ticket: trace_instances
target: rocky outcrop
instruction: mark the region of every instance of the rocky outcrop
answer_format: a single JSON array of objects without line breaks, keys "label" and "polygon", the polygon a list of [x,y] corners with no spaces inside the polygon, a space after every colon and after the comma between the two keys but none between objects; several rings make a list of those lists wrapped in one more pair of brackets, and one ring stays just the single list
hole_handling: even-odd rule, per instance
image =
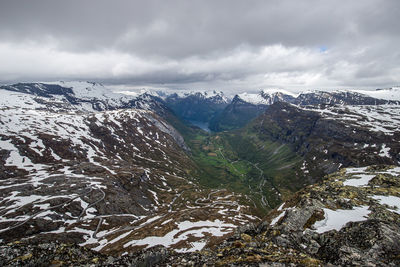
[{"label": "rocky outcrop", "polygon": [[310,186],[300,192],[273,211],[265,218],[265,222],[253,230],[245,230],[240,232],[217,250],[222,255],[218,262],[222,264],[249,264],[266,262],[270,264],[277,262],[285,264],[292,263],[298,265],[315,266],[328,264],[342,266],[397,266],[400,262],[398,256],[400,252],[400,228],[398,224],[400,217],[400,168],[371,166],[367,168],[349,169],[328,176],[323,183]]}]

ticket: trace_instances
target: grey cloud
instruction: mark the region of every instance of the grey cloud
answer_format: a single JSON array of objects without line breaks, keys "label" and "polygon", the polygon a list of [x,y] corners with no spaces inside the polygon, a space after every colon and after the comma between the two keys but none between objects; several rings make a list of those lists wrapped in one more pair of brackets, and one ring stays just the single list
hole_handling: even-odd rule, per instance
[{"label": "grey cloud", "polygon": [[[161,1],[98,0],[94,1],[71,0],[67,1],[53,0],[15,0],[0,2],[0,45],[5,43],[10,52],[6,55],[0,53],[0,61],[7,62],[16,56],[22,60],[33,58],[19,55],[24,48],[39,56],[48,53],[39,49],[47,46],[57,59],[50,56],[37,60],[37,70],[31,71],[28,66],[30,62],[21,62],[20,68],[13,63],[9,69],[0,67],[1,80],[22,79],[96,79],[112,83],[143,83],[179,85],[207,84],[211,87],[223,83],[247,87],[274,84],[270,77],[283,77],[283,82],[290,81],[306,86],[330,84],[341,86],[374,86],[378,84],[389,85],[398,82],[400,28],[397,23],[400,10],[400,2],[396,0],[321,1],[317,0],[297,1],[230,0],[210,1]],[[272,49],[277,46],[283,47],[277,56],[262,53],[263,49]],[[304,85],[299,77],[318,77]],[[74,70],[67,64],[76,64],[82,66]],[[12,46],[23,46],[12,51]],[[255,77],[260,81],[250,82]],[[48,67],[46,61],[53,67]]]}]

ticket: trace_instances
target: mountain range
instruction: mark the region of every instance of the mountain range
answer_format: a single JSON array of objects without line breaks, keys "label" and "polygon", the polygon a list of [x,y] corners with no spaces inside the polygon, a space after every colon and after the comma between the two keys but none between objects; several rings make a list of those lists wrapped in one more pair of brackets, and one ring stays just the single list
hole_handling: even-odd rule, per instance
[{"label": "mountain range", "polygon": [[[312,91],[296,94],[279,90],[264,90],[258,93],[241,93],[230,98],[219,92],[166,93],[148,92],[132,95],[115,92],[100,84],[87,82],[57,82],[53,83],[24,83],[0,86],[0,237],[2,244],[17,241],[27,242],[32,246],[56,240],[80,245],[106,255],[129,255],[162,245],[175,252],[200,257],[194,251],[218,248],[199,264],[240,264],[235,249],[244,253],[246,263],[281,262],[307,265],[329,263],[341,265],[354,264],[397,264],[399,259],[389,257],[386,253],[400,253],[400,248],[393,245],[400,232],[393,222],[399,219],[398,209],[384,206],[386,197],[398,198],[397,184],[398,170],[392,166],[400,165],[400,88],[371,91]],[[369,216],[364,225],[386,234],[374,243],[382,251],[369,258],[363,258],[367,250],[364,244],[350,242],[346,234],[362,235],[358,217],[341,226],[320,232],[326,219],[339,210],[359,210]],[[350,181],[369,175],[376,177],[354,191]],[[347,247],[341,247],[335,255],[328,246],[346,239]],[[344,250],[361,255],[359,262],[346,254]],[[172,261],[174,253],[159,260]],[[274,262],[268,253],[280,255]],[[294,255],[291,259],[282,255],[289,252]],[[300,223],[298,214],[307,214]],[[395,237],[390,243],[385,237],[391,235]],[[371,240],[360,236],[360,242]]]}]

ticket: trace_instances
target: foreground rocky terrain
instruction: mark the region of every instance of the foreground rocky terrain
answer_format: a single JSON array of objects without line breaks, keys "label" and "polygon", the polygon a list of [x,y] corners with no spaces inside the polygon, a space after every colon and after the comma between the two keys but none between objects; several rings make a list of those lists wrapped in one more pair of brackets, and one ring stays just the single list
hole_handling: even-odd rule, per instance
[{"label": "foreground rocky terrain", "polygon": [[139,266],[248,266],[284,266],[288,265],[309,266],[398,266],[400,262],[400,228],[398,223],[400,219],[400,168],[381,165],[362,168],[349,168],[330,175],[321,183],[305,188],[274,210],[258,224],[249,224],[236,229],[236,233],[213,250],[205,249],[200,252],[179,254],[175,251],[159,248],[133,253],[120,257],[107,256],[73,245],[54,243],[34,244],[27,240],[22,243],[16,242],[2,245],[0,249],[2,257],[0,263],[4,266],[17,266],[62,264],[104,266],[121,264],[126,265],[133,264]]}]

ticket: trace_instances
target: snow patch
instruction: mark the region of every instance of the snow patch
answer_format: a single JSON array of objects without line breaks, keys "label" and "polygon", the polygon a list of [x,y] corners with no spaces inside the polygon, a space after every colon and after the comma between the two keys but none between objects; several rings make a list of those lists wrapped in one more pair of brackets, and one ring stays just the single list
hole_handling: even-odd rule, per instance
[{"label": "snow patch", "polygon": [[398,214],[400,214],[400,199],[399,197],[391,196],[386,196],[376,195],[372,197],[373,199],[378,200],[381,205],[387,205],[390,207],[394,207],[394,209],[392,208],[390,208],[390,210]]},{"label": "snow patch", "polygon": [[370,213],[367,206],[363,206],[357,207],[351,210],[344,210],[340,209],[334,210],[324,208],[324,213],[325,219],[315,222],[313,226],[314,230],[319,233],[323,233],[331,230],[335,230],[339,231],[343,227],[349,222],[355,222],[367,220],[367,217]]},{"label": "snow patch", "polygon": [[375,177],[375,175],[359,174],[352,177],[359,177],[355,179],[350,179],[346,180],[343,184],[345,186],[350,186],[359,187],[368,185],[369,181]]}]

